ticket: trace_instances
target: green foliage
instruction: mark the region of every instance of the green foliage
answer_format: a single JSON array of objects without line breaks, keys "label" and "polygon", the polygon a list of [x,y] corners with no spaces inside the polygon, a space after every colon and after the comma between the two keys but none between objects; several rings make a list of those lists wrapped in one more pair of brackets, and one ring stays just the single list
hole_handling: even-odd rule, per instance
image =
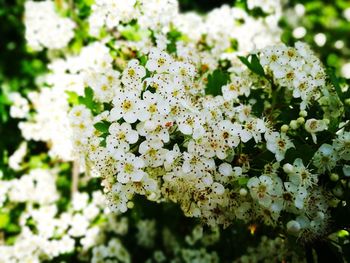
[{"label": "green foliage", "polygon": [[170,53],[175,53],[176,51],[176,44],[182,36],[182,33],[174,28],[172,30],[167,33],[167,38],[169,41],[168,45],[167,46],[167,51]]},{"label": "green foliage", "polygon": [[229,74],[226,73],[219,69],[216,69],[214,72],[209,75],[208,76],[208,81],[206,86],[205,93],[207,95],[214,95],[212,96],[222,95],[222,91],[221,88],[229,82],[230,78]]},{"label": "green foliage", "polygon": [[138,25],[136,24],[132,25],[129,25],[126,27],[120,32],[123,37],[128,40],[133,41],[139,41],[149,36],[150,34],[151,33],[147,30],[144,30],[140,29]]},{"label": "green foliage", "polygon": [[[92,88],[88,87],[86,87],[84,91],[84,96],[78,96],[78,104],[84,105],[89,109],[90,109],[93,114],[100,112],[104,105],[95,101],[94,100],[94,92]],[[74,102],[76,99],[76,95],[72,94],[75,92],[72,92],[70,96],[70,100],[71,98]]]},{"label": "green foliage", "polygon": [[94,125],[95,129],[103,133],[108,133],[109,128],[111,124],[112,123],[110,123],[106,121],[101,121],[103,122],[99,122]]},{"label": "green foliage", "polygon": [[[263,68],[260,63],[259,59],[258,59],[257,55],[254,54],[247,57],[240,56],[238,57],[244,65],[245,65],[253,72],[260,76],[264,77],[266,76]],[[250,61],[249,59],[250,57]]]}]

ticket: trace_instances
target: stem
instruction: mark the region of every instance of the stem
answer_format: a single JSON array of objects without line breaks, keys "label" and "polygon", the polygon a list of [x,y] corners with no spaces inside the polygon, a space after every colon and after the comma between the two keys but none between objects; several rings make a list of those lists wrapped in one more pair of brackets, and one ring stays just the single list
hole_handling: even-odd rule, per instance
[{"label": "stem", "polygon": [[78,161],[74,161],[73,163],[72,176],[71,195],[72,196],[78,191],[79,179],[79,163]]},{"label": "stem", "polygon": [[305,253],[306,255],[306,259],[307,263],[314,263],[313,255],[312,252],[312,248],[308,247],[304,248],[306,249]]}]

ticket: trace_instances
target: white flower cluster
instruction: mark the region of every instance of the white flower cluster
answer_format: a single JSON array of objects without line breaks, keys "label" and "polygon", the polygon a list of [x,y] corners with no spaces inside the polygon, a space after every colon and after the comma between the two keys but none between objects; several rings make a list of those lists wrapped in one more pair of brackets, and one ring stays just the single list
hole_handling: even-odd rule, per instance
[{"label": "white flower cluster", "polygon": [[[236,218],[248,222],[262,220],[266,225],[281,226],[291,234],[309,240],[325,233],[330,217],[330,207],[337,205],[337,201],[319,179],[324,173],[331,173],[339,161],[349,161],[349,132],[338,133],[333,145],[327,144],[313,150],[314,155],[311,161],[300,152],[300,140],[308,145],[311,140],[317,145],[317,140],[329,129],[331,117],[343,114],[327,98],[331,91],[323,65],[307,45],[299,42],[292,48],[279,43],[280,31],[277,25],[281,9],[262,5],[263,1],[247,1],[250,9],[258,7],[269,14],[263,18],[252,18],[242,9],[225,6],[216,9],[205,16],[179,13],[177,0],[140,0],[120,1],[98,0],[92,5],[92,12],[89,18],[89,33],[93,37],[86,46],[82,46],[63,59],[53,57],[49,66],[50,72],[37,80],[42,90],[28,94],[28,101],[14,94],[15,106],[11,109],[14,116],[25,119],[19,126],[25,139],[47,142],[51,155],[64,160],[78,159],[82,169],[100,178],[112,211],[124,212],[134,207],[134,196],[140,195],[156,202],[172,201],[179,204],[186,216],[199,218],[214,228],[219,225],[229,226]],[[112,254],[117,260],[126,261],[130,258],[117,239],[93,249],[93,262],[107,261]],[[81,237],[90,224],[83,213],[70,217],[76,225],[68,225],[65,230],[74,238]],[[191,248],[181,250],[181,257],[190,262],[197,260],[217,261],[217,254]],[[139,245],[149,247],[154,243],[155,227],[153,219],[145,219],[139,225],[149,227],[148,232],[139,231]],[[323,119],[318,113],[309,114],[306,110],[315,105],[324,111]],[[295,111],[299,111],[299,118],[292,121]],[[281,96],[283,101],[288,107],[278,104]],[[344,176],[348,174],[348,166],[344,166]],[[161,251],[153,256],[163,258]],[[189,242],[195,243],[197,237],[192,237]],[[250,53],[249,57],[236,57]],[[100,212],[94,208],[92,215]]]},{"label": "white flower cluster", "polygon": [[278,26],[278,22],[281,16],[281,4],[277,1],[274,5],[275,9],[265,18],[253,18],[240,8],[232,8],[226,5],[209,12],[206,16],[201,16],[195,13],[180,13],[177,0],[148,0],[116,1],[106,0],[104,1],[96,1],[92,8],[93,11],[89,21],[90,27],[90,33],[94,36],[99,36],[103,27],[108,30],[117,29],[122,30],[124,24],[136,19],[140,27],[144,29],[149,29],[155,32],[155,37],[164,38],[161,35],[167,34],[173,26],[185,34],[187,38],[196,42],[201,41],[212,47],[212,51],[216,56],[220,56],[228,51],[232,51],[232,42],[237,41],[238,46],[236,51],[247,52],[251,51],[252,49],[265,47],[268,44],[278,43],[281,32]]},{"label": "white flower cluster", "polygon": [[[194,61],[202,60],[203,70],[214,70],[217,66],[217,57],[234,51],[241,52],[247,52],[257,47],[261,47],[278,42],[280,31],[276,23],[269,22],[269,19],[277,21],[280,16],[278,12],[263,19],[254,19],[242,10],[225,6],[214,10],[204,17],[194,13],[183,14],[179,12],[177,1],[96,1],[92,7],[92,13],[89,18],[90,24],[90,34],[95,36],[99,34],[102,27],[122,33],[129,27],[122,25],[137,18],[137,26],[143,28],[137,41],[118,39],[113,48],[122,50],[135,49],[148,53],[153,44],[150,35],[150,29],[154,33],[158,46],[164,49],[170,43],[166,36],[174,25],[185,36],[175,43],[178,55],[189,58]],[[117,78],[119,73],[114,70],[107,72],[103,69],[114,63],[109,50],[105,45],[111,38],[107,37],[83,47],[78,55],[70,55],[64,59],[52,57],[52,61],[48,66],[50,73],[39,77],[37,81],[41,89],[37,92],[31,92],[28,97],[30,102],[18,95],[13,95],[13,99],[16,103],[11,107],[11,113],[13,117],[25,119],[19,125],[25,140],[46,141],[50,149],[50,155],[65,160],[73,159],[71,136],[71,130],[67,123],[69,107],[67,100],[67,91],[72,91],[82,96],[84,86],[91,85],[100,90],[96,95],[102,101],[107,100],[113,96],[109,87],[116,84],[112,82]],[[51,6],[52,11],[55,5],[50,1],[38,2],[27,1],[32,12],[42,12],[40,8],[35,5]],[[51,20],[58,17],[47,11],[47,16],[34,13],[31,17],[38,17],[42,19],[40,27],[43,31],[41,24],[50,25],[50,22],[45,23],[46,19]],[[55,31],[55,43],[59,43],[57,39],[66,37],[71,34]],[[211,46],[210,50],[199,48],[197,43],[208,42]],[[233,39],[239,42],[237,50],[230,49]],[[27,32],[30,32],[31,24],[26,23]],[[222,17],[225,17],[226,26],[222,26]],[[35,114],[29,114],[29,109],[35,112]],[[97,72],[103,72],[102,76]],[[54,32],[51,28],[49,32]],[[147,19],[151,21],[146,23]]]},{"label": "white flower cluster", "polygon": [[59,16],[56,11],[53,1],[40,1],[42,2],[27,1],[25,4],[25,15],[24,20],[26,28],[25,37],[29,46],[35,50],[42,50],[43,48],[54,49],[60,49],[65,47],[74,36],[75,23],[68,18],[64,18]]},{"label": "white flower cluster", "polygon": [[90,33],[95,36],[99,36],[101,30],[104,26],[109,30],[117,28],[120,24],[129,22],[137,18],[140,25],[144,28],[156,29],[169,27],[172,22],[178,14],[179,10],[177,0],[166,0],[162,1],[156,0],[131,0],[125,1],[105,0],[96,1],[92,7],[93,11],[92,15],[89,17]]},{"label": "white flower cluster", "polygon": [[[57,187],[57,170],[34,169],[27,174],[22,175],[19,179],[5,180],[0,181],[2,221],[6,212],[10,216],[11,210],[21,211],[17,219],[11,217],[11,224],[19,227],[19,233],[14,236],[15,243],[0,244],[0,262],[41,262],[43,258],[50,260],[62,255],[75,252],[80,254],[82,261],[90,249],[94,248],[91,258],[92,262],[99,262],[100,258],[95,250],[99,250],[96,246],[105,242],[107,233],[114,233],[114,238],[109,241],[108,249],[115,252],[109,256],[115,256],[123,262],[130,262],[129,256],[115,235],[125,235],[128,228],[127,218],[120,218],[105,209],[105,199],[100,191],[91,192],[91,198],[87,192],[76,192],[71,200],[63,210],[59,203],[64,199]],[[96,225],[96,220],[103,222]]]},{"label": "white flower cluster", "polygon": [[249,247],[246,253],[238,259],[233,262],[238,263],[251,263],[266,262],[264,263],[272,262],[276,260],[281,261],[285,261],[293,263],[302,263],[306,262],[303,255],[295,253],[295,251],[291,250],[288,246],[287,241],[279,237],[272,239],[268,238],[267,236],[263,236],[260,242],[257,247]]},{"label": "white flower cluster", "polygon": [[[331,172],[335,168],[337,164],[340,160],[349,161],[350,159],[350,132],[340,131],[337,137],[333,141],[332,145],[328,144],[322,144],[318,150],[313,157],[313,163],[318,169],[318,173],[325,173],[326,171]],[[345,176],[349,176],[345,172],[344,173]]]},{"label": "white flower cluster", "polygon": [[[78,56],[71,56],[65,60],[59,59],[54,60],[48,67],[52,72],[40,77],[36,80],[41,87],[40,91],[33,91],[28,94],[28,101],[15,93],[12,96],[15,104],[11,107],[11,112],[15,117],[25,119],[18,124],[23,136],[27,140],[43,141],[47,143],[50,148],[49,154],[54,157],[64,160],[72,160],[73,156],[72,154],[71,129],[68,119],[69,104],[68,99],[68,92],[74,92],[82,95],[84,87],[85,71],[90,70],[97,72],[103,68],[103,63],[109,62],[113,61],[109,54],[109,50],[103,44],[95,43],[83,48],[81,52]],[[28,114],[29,109],[34,110],[36,114]]]},{"label": "white flower cluster", "polygon": [[295,47],[287,47],[283,45],[280,45],[272,47],[268,47],[263,50],[263,55],[261,58],[261,64],[267,68],[267,70],[272,72],[274,77],[274,81],[280,86],[289,88],[293,93],[293,98],[299,98],[303,101],[300,104],[300,109],[304,110],[311,101],[311,100],[315,100],[321,96],[321,87],[325,86],[326,80],[325,72],[321,63],[306,44],[300,42],[296,42]]},{"label": "white flower cluster", "polygon": [[[73,108],[70,115],[76,149],[103,179],[103,184],[113,210],[124,212],[131,206],[131,200],[135,194],[145,195],[149,200],[162,200],[164,197],[180,204],[182,209],[187,216],[200,217],[213,226],[219,224],[229,225],[235,217],[249,222],[254,218],[262,218],[266,224],[276,225],[283,211],[296,215],[301,220],[311,220],[315,235],[323,229],[328,219],[329,199],[316,186],[319,178],[305,167],[301,159],[295,159],[294,164],[283,165],[284,171],[287,175],[287,180],[282,181],[280,174],[280,162],[284,160],[287,150],[295,147],[286,132],[274,131],[273,124],[264,119],[254,116],[251,108],[255,105],[242,103],[241,99],[249,96],[256,88],[247,71],[239,75],[232,75],[228,84],[221,87],[223,96],[205,96],[207,74],[200,74],[201,62],[194,63],[190,58],[182,57],[181,60],[157,48],[152,48],[143,66],[138,59],[132,59],[120,74],[114,73],[109,86],[95,79],[88,84],[94,92],[94,100],[100,103],[109,103],[111,108],[94,115],[86,106],[80,105]],[[251,176],[252,171],[249,153],[242,152],[242,146],[252,143],[273,153],[277,162],[265,165],[265,171],[259,176]],[[263,61],[272,56],[271,49],[275,57],[282,60],[288,51],[294,52],[298,49],[276,46],[258,51]],[[288,74],[277,77],[278,72],[273,72],[274,81],[280,86],[290,84]],[[286,57],[284,62],[276,62],[275,71],[281,71],[292,63]],[[263,62],[269,72],[271,65]],[[318,59],[313,65],[321,67]],[[315,76],[309,75],[310,81],[314,81]],[[297,87],[291,86],[292,93]],[[111,65],[106,72],[113,70]]]},{"label": "white flower cluster", "polygon": [[248,0],[247,3],[248,8],[250,9],[261,8],[263,12],[267,13],[268,14],[272,12],[277,12],[277,11],[281,12],[280,7],[281,9],[281,0]]}]

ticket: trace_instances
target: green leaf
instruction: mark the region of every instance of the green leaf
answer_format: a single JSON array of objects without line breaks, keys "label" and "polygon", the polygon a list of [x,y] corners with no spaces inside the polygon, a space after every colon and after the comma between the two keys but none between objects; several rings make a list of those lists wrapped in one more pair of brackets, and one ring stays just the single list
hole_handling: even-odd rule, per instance
[{"label": "green leaf", "polygon": [[0,213],[0,229],[5,229],[10,222],[10,217],[8,213]]},{"label": "green leaf", "polygon": [[65,91],[65,92],[68,96],[68,102],[73,105],[78,105],[79,103],[79,98],[78,94],[72,91]]},{"label": "green leaf", "polygon": [[110,125],[112,124],[106,121],[101,121],[103,122],[99,122],[95,124],[94,125],[95,129],[103,133],[108,133]]},{"label": "green leaf", "polygon": [[90,87],[86,87],[84,91],[84,98],[83,96],[79,96],[78,99],[79,104],[83,104],[84,105],[91,110],[93,110],[95,105],[94,101],[93,100],[93,91]]},{"label": "green leaf", "polygon": [[182,37],[182,33],[176,29],[172,28],[171,31],[167,33],[167,37],[169,41],[168,45],[167,46],[167,51],[170,53],[175,53],[177,51],[176,44],[181,38]]},{"label": "green leaf", "polygon": [[263,67],[262,67],[258,58],[257,55],[253,54],[255,55],[250,55],[251,58],[249,62],[249,55],[248,57],[238,56],[238,57],[241,61],[244,64],[253,72],[263,77],[266,77]]},{"label": "green leaf", "polygon": [[249,178],[245,177],[240,178],[238,179],[238,183],[240,186],[244,186],[247,185],[247,184],[249,180]]},{"label": "green leaf", "polygon": [[212,96],[222,95],[222,91],[221,88],[229,82],[230,78],[229,74],[222,71],[223,70],[217,69],[213,72],[213,73],[208,76],[208,81],[205,90],[205,94],[208,95],[214,95]]},{"label": "green leaf", "polygon": [[125,28],[125,29],[121,31],[121,36],[130,41],[136,41],[136,42],[140,41],[145,38],[147,38],[150,34],[151,33],[147,30],[141,30],[137,24],[134,25],[130,25],[126,27]]}]

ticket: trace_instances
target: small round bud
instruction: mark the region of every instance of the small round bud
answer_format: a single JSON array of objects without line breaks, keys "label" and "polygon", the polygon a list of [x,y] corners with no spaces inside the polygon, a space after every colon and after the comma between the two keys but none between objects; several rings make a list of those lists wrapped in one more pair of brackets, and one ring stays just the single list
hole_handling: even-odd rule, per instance
[{"label": "small round bud", "polygon": [[305,117],[303,118],[307,117],[308,114],[307,111],[303,110],[299,112],[299,116],[301,117]]},{"label": "small round bud", "polygon": [[298,129],[299,126],[297,121],[296,120],[292,120],[289,125],[291,129],[295,130]]},{"label": "small round bud", "polygon": [[287,225],[287,231],[292,234],[296,234],[300,231],[301,227],[299,223],[300,222],[294,221],[296,220],[292,220],[288,222]]},{"label": "small round bud", "polygon": [[130,200],[127,204],[127,206],[130,210],[131,209],[134,207],[134,203],[131,201]]},{"label": "small round bud", "polygon": [[334,182],[335,182],[339,180],[339,175],[335,173],[331,173],[333,174],[330,174],[330,180]]},{"label": "small round bud", "polygon": [[303,117],[299,117],[297,120],[297,122],[300,126],[301,125],[305,123],[305,119]]},{"label": "small round bud", "polygon": [[338,185],[337,187],[336,185],[335,189],[334,187],[332,191],[335,196],[339,197],[343,196],[344,192],[341,186]]},{"label": "small round bud", "polygon": [[285,124],[281,126],[281,131],[282,133],[286,133],[289,129],[289,126]]},{"label": "small round bud", "polygon": [[246,196],[248,193],[246,189],[245,188],[241,188],[239,192],[240,195],[242,196]]},{"label": "small round bud", "polygon": [[283,168],[284,172],[288,174],[293,173],[294,169],[294,166],[288,163],[287,163],[283,165]]}]

